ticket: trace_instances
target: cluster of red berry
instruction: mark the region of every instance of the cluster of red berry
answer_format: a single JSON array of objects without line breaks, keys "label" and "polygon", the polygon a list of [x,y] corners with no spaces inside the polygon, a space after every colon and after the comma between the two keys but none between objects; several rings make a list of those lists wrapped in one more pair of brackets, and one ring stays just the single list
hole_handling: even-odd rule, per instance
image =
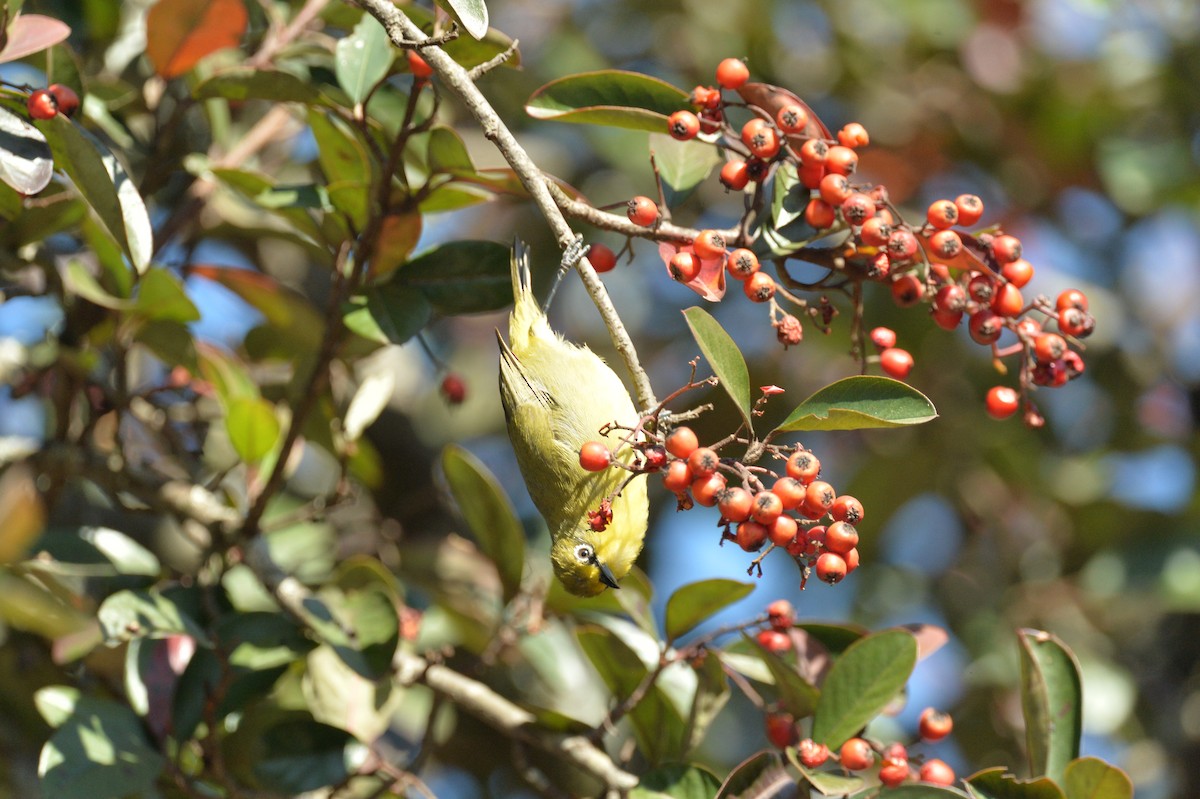
[{"label": "cluster of red berry", "polygon": [[[1086,297],[1076,289],[1062,293],[1053,307],[1043,296],[1027,302],[1021,291],[1034,275],[1017,238],[994,229],[973,235],[965,231],[982,219],[985,204],[973,193],[931,203],[920,223],[908,223],[890,200],[886,186],[854,182],[860,150],[870,142],[867,129],[853,121],[833,134],[801,99],[781,88],[749,82],[749,69],[739,59],[724,59],[715,71],[718,88],[697,86],[690,95],[694,110],[678,110],[667,119],[668,133],[679,140],[701,139],[720,148],[727,158],[719,178],[728,189],[738,191],[762,182],[785,165],[794,171],[806,223],[826,235],[821,246],[798,244],[794,250],[774,257],[779,279],[764,272],[758,256],[748,247],[757,235],[743,223],[737,241],[727,241],[719,231],[703,230],[691,241],[663,251],[671,277],[701,290],[698,284],[714,282],[721,264],[752,301],[771,304],[771,323],[785,347],[802,339],[800,320],[777,307],[776,296],[794,303],[827,328],[831,312],[826,295],[827,280],[805,285],[789,276],[783,264],[791,257],[823,266],[844,279],[837,285],[857,303],[854,336],[860,337],[861,283],[885,283],[899,306],[928,303],[935,324],[955,330],[965,319],[972,340],[992,348],[996,360],[1020,353],[1019,388],[998,387],[988,394],[987,411],[998,419],[1014,414],[1024,399],[1026,424],[1037,427],[1043,420],[1028,398],[1033,386],[1057,386],[1082,373],[1081,342],[1094,328]],[[882,370],[902,380],[913,367],[912,355],[890,343],[882,343],[872,335]],[[627,217],[638,226],[657,227],[664,215],[651,198],[637,195],[626,203]],[[595,243],[590,254],[597,271],[611,269],[615,262],[610,249]],[[732,107],[746,108],[754,116],[737,130],[725,116]],[[820,308],[790,292],[821,289]],[[1005,329],[1015,334],[1015,344],[999,344]],[[739,99],[729,102],[720,89],[736,91]],[[834,233],[844,234],[837,244],[827,247]],[[1056,330],[1042,330],[1052,320]]]},{"label": "cluster of red berry", "polygon": [[77,93],[69,87],[55,83],[46,88],[32,91],[27,98],[26,105],[31,118],[36,119],[50,119],[60,113],[69,117],[75,113],[80,104],[80,99]]},{"label": "cluster of red berry", "polygon": [[[813,570],[820,581],[835,585],[859,565],[857,526],[866,515],[862,503],[851,495],[839,495],[830,483],[819,479],[820,462],[814,453],[801,447],[789,450],[769,445],[780,458],[787,457],[784,477],[763,467],[747,465],[734,458],[722,458],[714,448],[700,446],[696,433],[690,427],[677,426],[662,438],[647,432],[647,440],[637,444],[640,460],[626,467],[637,474],[661,472],[664,487],[676,496],[680,511],[699,505],[717,508],[721,514],[722,541],[734,541],[744,552],[762,552],[751,564],[747,572],[761,571],[761,561],[775,548],[785,549],[802,569],[801,589]],[[617,464],[607,444],[595,440],[580,447],[580,466],[589,471],[601,471]],[[605,513],[595,514],[596,524],[605,525]]]}]

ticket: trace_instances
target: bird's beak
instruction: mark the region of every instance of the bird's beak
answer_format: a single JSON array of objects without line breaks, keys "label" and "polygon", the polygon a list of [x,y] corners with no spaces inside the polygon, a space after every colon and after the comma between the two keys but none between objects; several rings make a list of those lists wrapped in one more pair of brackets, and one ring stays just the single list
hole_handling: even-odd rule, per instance
[{"label": "bird's beak", "polygon": [[617,581],[610,568],[603,562],[597,560],[596,564],[599,570],[599,578],[602,583],[611,588],[616,589],[621,589]]}]

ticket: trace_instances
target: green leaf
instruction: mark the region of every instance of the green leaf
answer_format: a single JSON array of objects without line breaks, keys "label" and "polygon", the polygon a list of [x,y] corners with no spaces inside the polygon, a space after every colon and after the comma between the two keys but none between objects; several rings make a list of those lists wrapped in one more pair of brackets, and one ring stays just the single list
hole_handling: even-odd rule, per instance
[{"label": "green leaf", "polygon": [[428,168],[431,173],[443,172],[448,173],[462,172],[468,174],[474,174],[475,168],[465,144],[456,131],[444,125],[437,125],[430,131],[427,154]]},{"label": "green leaf", "polygon": [[324,332],[324,320],[306,297],[293,289],[280,284],[270,276],[253,270],[202,264],[189,266],[187,274],[215,281],[231,291],[262,314],[270,325],[278,330],[294,344],[294,351],[299,354],[314,353],[320,345]]},{"label": "green leaf", "polygon": [[51,149],[42,133],[28,122],[5,109],[0,109],[0,180],[21,194],[33,195],[42,191],[50,182],[54,169]]},{"label": "green leaf", "polygon": [[798,219],[802,219],[812,192],[800,182],[795,164],[790,161],[785,161],[776,170],[774,174],[770,229],[780,229]]},{"label": "green leaf", "polygon": [[1068,763],[1078,757],[1082,725],[1082,691],[1078,665],[1072,653],[1057,637],[1042,631],[1023,629],[1018,634],[1021,657],[1022,706],[1026,728],[1026,740],[1031,772],[1035,775],[1045,775],[1060,783]]},{"label": "green leaf", "polygon": [[[488,61],[513,46],[513,39],[493,28],[488,28],[481,40],[473,35],[466,37],[460,36],[442,45],[442,49],[461,66],[468,69]],[[434,18],[434,10],[411,4],[404,7],[404,14],[428,33],[433,30]],[[518,49],[502,65],[507,68],[518,68],[521,64],[520,54]]]},{"label": "green leaf", "polygon": [[42,795],[69,799],[112,799],[151,792],[165,764],[163,758],[147,740],[139,718],[128,708],[112,701],[91,699],[79,703],[42,748],[38,766]]},{"label": "green leaf", "polygon": [[36,545],[36,551],[45,554],[32,563],[31,567],[52,574],[89,577],[125,575],[158,576],[162,566],[153,553],[125,534],[106,527],[52,528],[46,530]]},{"label": "green leaf", "polygon": [[543,85],[532,94],[526,104],[526,113],[538,119],[602,125],[654,132],[666,131],[668,115],[676,111],[690,108],[687,93],[658,79],[638,73],[615,70],[601,70],[568,76]]},{"label": "green leaf", "polygon": [[1132,799],[1134,792],[1132,781],[1124,771],[1098,758],[1092,757],[1085,757],[1071,761],[1066,767],[1062,781],[1062,786],[1067,799]]},{"label": "green leaf", "polygon": [[664,183],[672,192],[672,196],[667,198],[669,206],[673,207],[683,200],[690,191],[706,179],[717,165],[721,163],[721,158],[716,148],[706,143],[694,140],[680,141],[665,133],[652,133],[649,137],[649,147]]},{"label": "green leaf", "polygon": [[1001,767],[981,771],[967,778],[968,792],[976,799],[1066,799],[1062,789],[1053,781],[1046,777],[1027,780],[1017,778]]},{"label": "green leaf", "polygon": [[420,289],[433,308],[440,314],[451,315],[478,313],[502,309],[512,302],[510,247],[493,242],[464,240],[451,242],[427,251],[398,270],[393,281]]},{"label": "green leaf", "polygon": [[81,259],[73,259],[67,262],[64,282],[69,291],[94,303],[103,307],[115,310],[132,310],[135,306],[134,301],[114,296],[104,289]]},{"label": "green leaf", "polygon": [[719,380],[721,386],[734,402],[735,406],[741,414],[748,429],[752,429],[749,376],[745,360],[733,340],[710,314],[700,307],[692,307],[682,312],[705,358]]},{"label": "green leaf", "polygon": [[257,99],[279,102],[295,102],[307,104],[320,104],[326,101],[313,83],[305,81],[293,74],[275,70],[248,69],[239,67],[219,73],[197,85],[193,91],[193,96],[200,100],[220,98],[238,102]]},{"label": "green leaf", "polygon": [[402,694],[400,690],[393,690],[389,681],[369,679],[354,669],[330,646],[321,646],[308,653],[302,683],[303,693],[306,705],[316,721],[344,730],[362,741],[373,741],[389,728],[390,719]]},{"label": "green leaf", "polygon": [[917,661],[918,647],[912,634],[903,630],[886,630],[868,636],[851,645],[834,663],[823,682],[813,721],[812,739],[835,750],[882,711],[904,687]]},{"label": "green leaf", "polygon": [[442,455],[442,467],[452,494],[482,551],[497,567],[503,585],[505,601],[513,599],[519,589],[523,572],[525,542],[523,529],[499,483],[483,463],[465,448],[452,444],[445,448]]},{"label": "green leaf", "polygon": [[881,794],[889,799],[939,799],[949,799],[953,797],[960,799],[970,799],[969,795],[963,791],[954,787],[920,784],[905,784],[888,788],[886,794]]},{"label": "green leaf", "polygon": [[311,108],[308,115],[309,124],[318,147],[318,162],[328,182],[327,187],[330,200],[336,208],[346,214],[358,230],[366,227],[369,197],[374,167],[368,148],[359,135],[342,120],[327,111]]},{"label": "green leaf", "polygon": [[272,403],[260,397],[245,397],[232,400],[228,405],[225,421],[230,440],[237,454],[244,462],[252,464],[257,463],[271,451],[279,440],[281,428]]},{"label": "green leaf", "polygon": [[720,787],[720,781],[710,770],[694,765],[672,764],[654,769],[642,775],[637,787],[630,792],[630,799],[710,799]]},{"label": "green leaf", "polygon": [[168,366],[181,365],[187,368],[190,373],[196,374],[199,368],[195,340],[187,326],[177,322],[152,320],[140,326],[135,335],[135,339],[147,348]]},{"label": "green leaf", "polygon": [[794,785],[794,781],[782,767],[778,756],[774,752],[762,751],[746,759],[730,772],[716,794],[716,799],[736,799],[743,797],[773,796],[778,789],[784,785]]},{"label": "green leaf", "polygon": [[798,672],[795,666],[783,657],[770,651],[743,634],[744,638],[756,652],[770,674],[778,695],[778,699],[782,706],[797,719],[805,718],[813,714],[820,701],[821,693]]},{"label": "green leaf", "polygon": [[81,703],[91,704],[100,700],[90,697],[84,697],[77,687],[58,685],[51,685],[37,690],[34,694],[34,703],[37,710],[47,724],[52,728],[59,728],[72,717]]},{"label": "green leaf", "polygon": [[710,579],[685,585],[675,591],[668,599],[665,612],[666,635],[669,642],[677,639],[722,609],[750,594],[755,588],[755,583],[744,583],[729,579]]},{"label": "green leaf", "polygon": [[134,183],[121,164],[98,139],[66,117],[59,115],[47,120],[40,120],[38,126],[49,144],[57,167],[65,171],[87,203],[93,208],[108,231],[122,247],[137,271],[144,272],[148,267],[153,250],[153,233],[145,205]]},{"label": "green leaf", "polygon": [[160,638],[175,634],[188,635],[207,646],[209,641],[203,631],[174,600],[154,589],[146,590],[125,590],[112,594],[102,603],[97,611],[97,618],[109,644],[144,637]]},{"label": "green leaf", "polygon": [[799,761],[797,752],[794,747],[789,747],[786,751],[786,755],[791,765],[798,770],[806,781],[815,789],[824,796],[847,796],[861,789],[865,782],[862,777],[836,772],[816,770],[807,768]]},{"label": "green leaf", "polygon": [[711,653],[697,665],[692,666],[697,678],[697,683],[688,722],[687,751],[692,751],[704,741],[710,725],[730,698],[731,692],[730,683],[720,658]]},{"label": "green leaf", "polygon": [[355,105],[361,104],[387,75],[393,61],[393,52],[390,40],[382,25],[371,15],[364,14],[352,33],[338,41],[335,50],[335,71],[338,82]]},{"label": "green leaf", "polygon": [[344,780],[353,763],[360,762],[363,755],[360,744],[347,732],[316,721],[306,711],[286,710],[261,703],[247,709],[236,730],[222,740],[226,759],[235,775],[249,784],[279,794],[292,795],[313,792]]},{"label": "green leaf", "polygon": [[137,299],[134,308],[137,313],[148,320],[171,321],[182,323],[192,322],[200,319],[200,313],[194,304],[184,291],[182,285],[174,275],[163,269],[153,269],[146,272],[140,281]]},{"label": "green leaf", "polygon": [[469,34],[477,40],[483,39],[488,32],[489,22],[488,10],[484,0],[445,0]]},{"label": "green leaf", "polygon": [[858,375],[839,380],[821,389],[806,399],[776,428],[776,432],[819,430],[846,430],[896,427],[926,423],[937,417],[937,412],[931,402],[920,392],[905,383],[887,377]]},{"label": "green leaf", "polygon": [[347,328],[366,339],[380,343],[402,344],[426,326],[432,316],[434,310],[421,290],[393,282],[376,289],[368,289],[364,296],[353,299],[347,307],[344,318]]}]

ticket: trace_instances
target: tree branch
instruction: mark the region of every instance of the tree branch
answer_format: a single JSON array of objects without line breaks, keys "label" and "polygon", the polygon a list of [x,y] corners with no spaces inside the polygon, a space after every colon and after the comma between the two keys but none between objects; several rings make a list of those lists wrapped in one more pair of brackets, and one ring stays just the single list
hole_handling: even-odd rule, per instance
[{"label": "tree branch", "polygon": [[[560,249],[565,251],[575,240],[575,234],[552,196],[542,173],[475,84],[467,71],[441,49],[430,47],[423,50],[422,55],[448,89],[457,95],[481,126],[486,137],[495,144],[514,171],[552,230]],[[588,293],[608,328],[613,345],[624,360],[634,385],[640,407],[647,408],[657,404],[648,378],[640,363],[636,350],[599,277],[587,259],[583,258],[574,265]],[[394,45],[401,47],[428,39],[425,33],[388,0],[353,0],[383,25]]]}]

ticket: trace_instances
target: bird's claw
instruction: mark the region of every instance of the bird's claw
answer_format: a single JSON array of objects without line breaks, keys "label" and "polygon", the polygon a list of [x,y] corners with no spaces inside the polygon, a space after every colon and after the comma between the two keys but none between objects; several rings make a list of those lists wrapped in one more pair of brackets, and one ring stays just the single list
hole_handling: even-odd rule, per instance
[{"label": "bird's claw", "polygon": [[574,267],[579,260],[585,256],[591,245],[585,245],[583,234],[577,234],[575,238],[564,250],[562,258],[560,262],[560,271],[564,273]]}]

